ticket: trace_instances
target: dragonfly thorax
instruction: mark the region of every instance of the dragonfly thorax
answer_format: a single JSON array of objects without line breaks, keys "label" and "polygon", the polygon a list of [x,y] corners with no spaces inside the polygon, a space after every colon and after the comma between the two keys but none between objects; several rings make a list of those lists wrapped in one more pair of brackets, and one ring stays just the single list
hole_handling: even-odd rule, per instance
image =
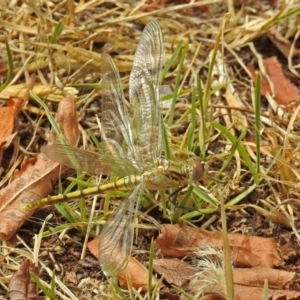
[{"label": "dragonfly thorax", "polygon": [[148,171],[144,173],[144,180],[146,184],[147,189],[152,190],[162,190],[170,188],[176,188],[188,185],[195,181],[199,181],[203,175],[203,171],[202,166],[198,158],[194,157],[186,161],[187,162],[169,160],[165,159],[159,159],[156,164],[154,171]]},{"label": "dragonfly thorax", "polygon": [[180,182],[179,186],[182,186],[190,184],[193,182],[198,181],[202,178],[203,174],[203,168],[201,163],[198,157],[195,156],[184,162],[182,161],[171,161],[168,169],[168,173],[175,178],[177,178]]}]

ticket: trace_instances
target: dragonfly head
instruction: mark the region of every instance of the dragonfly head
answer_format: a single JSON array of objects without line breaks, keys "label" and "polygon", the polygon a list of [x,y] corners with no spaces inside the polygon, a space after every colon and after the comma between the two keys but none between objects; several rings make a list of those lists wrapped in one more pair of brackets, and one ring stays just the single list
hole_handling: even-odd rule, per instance
[{"label": "dragonfly head", "polygon": [[190,175],[190,180],[195,181],[200,181],[204,174],[204,170],[203,165],[202,165],[199,157],[195,156],[193,156],[190,160],[188,166],[188,171]]},{"label": "dragonfly head", "polygon": [[155,188],[151,188],[154,190],[164,189],[173,187],[184,186],[191,184],[194,182],[199,181],[203,177],[204,171],[203,167],[199,158],[195,156],[182,163],[184,161],[172,160],[160,160],[158,168],[161,171],[157,172],[164,177],[163,180],[159,181],[159,184],[157,184],[157,180],[154,181],[156,184]]}]

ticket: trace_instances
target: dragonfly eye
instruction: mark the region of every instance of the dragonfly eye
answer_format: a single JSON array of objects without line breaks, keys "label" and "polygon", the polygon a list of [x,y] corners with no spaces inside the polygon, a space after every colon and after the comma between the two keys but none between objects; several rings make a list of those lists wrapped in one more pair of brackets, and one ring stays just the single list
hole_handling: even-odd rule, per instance
[{"label": "dragonfly eye", "polygon": [[196,157],[193,157],[192,174],[192,180],[194,181],[198,181],[202,178],[204,173],[204,169],[199,158],[200,157],[195,156]]}]

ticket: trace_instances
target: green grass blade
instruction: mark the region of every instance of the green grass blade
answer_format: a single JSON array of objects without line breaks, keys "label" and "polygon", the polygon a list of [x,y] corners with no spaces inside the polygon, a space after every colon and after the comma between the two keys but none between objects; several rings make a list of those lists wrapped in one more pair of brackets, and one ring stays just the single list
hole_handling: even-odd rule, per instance
[{"label": "green grass blade", "polygon": [[[203,213],[202,211],[194,210],[196,211],[192,211],[182,215],[181,218],[181,220],[193,220],[192,222],[198,223],[202,221],[204,217],[207,213]],[[214,212],[216,209],[211,212],[210,213]]]},{"label": "green grass blade", "polygon": [[67,188],[65,189],[65,193],[68,193],[72,191],[76,185],[80,185],[84,188],[88,188],[95,187],[96,185],[96,184],[87,180],[83,180],[83,179],[85,175],[86,174],[82,173],[76,178],[72,177],[68,177],[67,180],[71,182]]},{"label": "green grass blade", "polygon": [[[84,221],[85,221],[86,213],[86,203],[85,199],[81,198],[79,200],[79,207],[80,215],[81,219],[79,220]],[[85,183],[81,184],[78,184],[77,186],[77,190],[83,190],[85,187]],[[78,169],[77,171],[77,175],[78,177],[82,175],[82,171],[81,173]]]},{"label": "green grass blade", "polygon": [[[235,137],[224,127],[218,123],[212,121],[211,125],[218,130],[223,133],[230,142],[234,145],[236,144],[236,147],[240,155],[243,159],[248,168],[252,175],[256,184],[258,184],[260,180],[259,174],[256,173],[256,167],[253,163],[250,157],[244,147],[242,143]],[[247,128],[244,129],[247,130]]]},{"label": "green grass blade", "polygon": [[162,72],[162,81],[165,78],[169,71],[172,66],[176,60],[182,47],[183,41],[180,41],[177,46],[174,52],[169,60],[165,66]]},{"label": "green grass blade", "polygon": [[153,239],[151,240],[149,256],[148,277],[148,289],[149,299],[151,299],[151,296],[153,284],[153,280],[154,262],[155,254],[154,250],[154,246]]},{"label": "green grass blade", "polygon": [[188,44],[185,44],[180,50],[178,60],[178,68],[177,75],[175,81],[174,89],[173,98],[169,112],[168,126],[171,126],[173,123],[175,108],[176,102],[178,98],[180,83],[181,85],[181,80],[183,69],[185,59],[187,51],[188,51]]},{"label": "green grass blade", "polygon": [[61,144],[68,145],[68,143],[61,131],[59,127],[56,122],[47,106],[36,94],[31,91],[30,94],[32,98],[40,104],[43,108],[50,123],[57,136],[58,137]]},{"label": "green grass blade", "polygon": [[190,206],[188,204],[189,199],[191,195],[192,191],[194,187],[191,185],[190,185],[184,196],[178,204],[179,209],[175,207],[173,215],[171,218],[171,221],[174,223],[178,223],[180,220],[180,216],[181,216],[183,211],[184,211],[183,207],[186,208],[184,207],[190,208]]},{"label": "green grass blade", "polygon": [[295,8],[288,11],[284,14],[278,18],[278,22],[282,21],[282,20],[291,18],[292,17],[296,16],[300,14],[300,8],[298,7]]},{"label": "green grass blade", "polygon": [[63,30],[64,26],[64,22],[62,21],[60,22],[59,22],[56,26],[52,35],[50,39],[50,43],[52,44],[56,43],[57,38],[59,37]]},{"label": "green grass blade", "polygon": [[180,294],[178,295],[181,295],[185,297],[184,299],[189,300],[202,300],[199,298],[195,299],[195,297],[194,296],[187,293],[187,292],[180,288],[176,286],[172,285],[172,288]]},{"label": "green grass blade", "polygon": [[172,155],[171,150],[169,143],[169,141],[168,136],[166,128],[164,124],[162,124],[163,143],[163,148],[165,153],[165,157],[168,159],[170,159]]},{"label": "green grass blade", "polygon": [[163,216],[165,219],[167,216],[166,210],[167,206],[166,195],[164,191],[160,191],[161,204],[162,208]]},{"label": "green grass blade", "polygon": [[300,8],[298,7],[294,7],[296,8],[286,11],[288,12],[282,13],[283,9],[276,14],[272,15],[272,16],[269,20],[269,21],[264,24],[261,29],[263,31],[265,31],[271,27],[286,19],[292,18],[300,13]]},{"label": "green grass blade", "polygon": [[[128,297],[127,296],[122,290],[119,286],[117,280],[117,279],[118,278],[114,277],[110,279],[112,280],[111,284],[114,289],[115,294],[113,298],[110,299],[113,299],[128,300]],[[130,289],[129,290],[130,292]]]},{"label": "green grass blade", "polygon": [[251,193],[254,191],[257,186],[257,185],[255,182],[253,185],[248,188],[248,189],[243,192],[239,194],[228,202],[226,203],[226,207],[230,207],[235,205],[239,203]]},{"label": "green grass blade", "polygon": [[[30,275],[33,280],[37,285],[40,290],[42,290],[46,297],[51,300],[55,300],[55,272],[53,272],[53,275],[51,281],[51,287],[50,291],[41,281],[40,278],[36,276],[37,275],[31,272]],[[53,287],[54,284],[54,289]]]},{"label": "green grass blade", "polygon": [[201,154],[201,157],[203,157],[205,152],[206,131],[205,129],[206,125],[206,116],[205,114],[207,110],[208,109],[204,107],[203,94],[202,83],[198,74],[197,76],[197,80],[196,82],[197,86],[198,100],[198,104],[200,109],[201,115],[201,121],[199,129],[199,138],[198,136]]},{"label": "green grass blade", "polygon": [[104,150],[101,144],[98,139],[94,134],[92,131],[88,130],[88,135],[91,139],[94,144],[95,144],[97,148],[101,150],[103,153],[104,151]]},{"label": "green grass blade", "polygon": [[[220,31],[216,39],[214,47],[209,65],[206,83],[205,84],[203,99],[204,104],[204,108],[207,108],[210,99],[210,95],[211,95],[210,91],[212,84],[212,76],[215,64],[216,58],[218,52],[218,48],[220,43],[221,33],[221,31]],[[206,115],[206,111],[203,111],[204,115],[205,117]]]},{"label": "green grass blade", "polygon": [[260,133],[261,125],[260,116],[261,104],[261,100],[260,87],[261,83],[260,76],[261,75],[257,74],[255,82],[255,105],[254,103],[255,109],[255,132],[256,152],[256,170],[258,175],[260,172],[260,155],[261,137]]},{"label": "green grass blade", "polygon": [[[216,179],[220,176],[230,163],[234,154],[237,149],[238,146],[241,141],[245,136],[247,131],[247,129],[245,129],[241,134],[237,140],[237,141],[233,146],[230,151],[228,155],[226,155],[226,159],[219,171],[216,174],[214,178]],[[209,189],[211,185],[210,184],[206,187]],[[212,182],[211,183],[212,185]]]},{"label": "green grass blade", "polygon": [[204,156],[205,152],[205,148],[206,136],[211,135],[207,131],[207,126],[206,124],[212,122],[212,118],[213,110],[210,111],[210,115],[207,114],[208,110],[208,106],[210,99],[211,95],[211,91],[213,72],[220,42],[221,34],[221,30],[216,39],[214,47],[211,58],[209,64],[208,72],[206,81],[204,86],[204,90],[202,90],[201,80],[199,76],[197,76],[197,86],[199,101],[199,106],[201,110],[201,126],[199,132],[199,143],[201,151],[201,156]]},{"label": "green grass blade", "polygon": [[268,296],[269,292],[269,289],[268,282],[265,278],[263,289],[263,300],[268,300],[269,298],[269,294]]},{"label": "green grass blade", "polygon": [[192,94],[192,99],[190,113],[191,119],[191,123],[189,127],[189,130],[187,140],[187,146],[189,151],[195,152],[195,142],[194,142],[196,123],[196,102],[195,104],[196,91],[197,90],[193,89]]},{"label": "green grass blade", "polygon": [[72,210],[68,203],[63,203],[61,204],[56,204],[54,205],[56,209],[70,224],[76,223],[80,221],[75,217],[76,215]]},{"label": "green grass blade", "polygon": [[231,253],[229,243],[228,231],[227,226],[227,222],[225,205],[225,201],[223,196],[221,192],[219,192],[219,196],[221,216],[222,231],[223,245],[224,268],[224,272],[226,291],[226,298],[229,300],[234,300],[234,286],[232,264],[231,257]]},{"label": "green grass blade", "polygon": [[51,296],[54,297],[50,299],[56,300],[55,299],[55,269],[52,274],[50,285],[51,289],[50,288]]},{"label": "green grass blade", "polygon": [[230,207],[235,205],[242,201],[243,199],[251,193],[264,178],[266,176],[276,163],[277,160],[282,151],[282,149],[280,149],[276,154],[273,159],[271,164],[270,165],[264,173],[264,175],[259,178],[258,183],[255,183],[242,193],[241,193],[234,198],[230,200],[230,201],[226,203],[226,206]]},{"label": "green grass blade", "polygon": [[217,204],[215,200],[213,200],[208,193],[200,189],[199,187],[195,186],[193,192],[196,196],[204,201],[209,204],[216,208],[217,208]]}]

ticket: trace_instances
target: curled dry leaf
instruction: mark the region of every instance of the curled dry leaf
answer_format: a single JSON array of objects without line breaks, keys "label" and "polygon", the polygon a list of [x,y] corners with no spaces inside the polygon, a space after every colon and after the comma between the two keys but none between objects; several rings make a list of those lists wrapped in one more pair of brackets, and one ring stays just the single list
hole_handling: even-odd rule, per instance
[{"label": "curled dry leaf", "polygon": [[34,281],[32,281],[30,274],[31,272],[35,274],[37,276],[39,276],[39,268],[34,265],[30,260],[26,259],[27,260],[24,260],[20,267],[19,271],[11,278],[9,286],[9,290],[10,300],[18,300],[37,299],[38,295],[37,287]]},{"label": "curled dry leaf", "polygon": [[[160,250],[164,255],[179,257],[183,257],[192,253],[198,248],[205,247],[217,247],[222,248],[223,243],[222,232],[212,232],[201,229],[197,229],[184,225],[177,224],[175,225],[165,225],[162,230],[162,232],[156,240],[155,243],[155,248]],[[262,238],[254,236],[244,236],[240,234],[228,234],[229,244],[231,250],[232,260],[235,266],[246,267],[262,266],[269,267],[277,266],[282,263],[277,251],[276,241],[272,238]]]},{"label": "curled dry leaf", "polygon": [[163,275],[164,279],[170,284],[174,284],[179,287],[183,287],[191,278],[197,271],[197,269],[193,268],[191,265],[184,261],[183,261],[176,258],[172,259],[155,259],[154,262],[154,268],[156,272],[162,275]]},{"label": "curled dry leaf", "polygon": [[[43,154],[41,152],[36,158],[24,162],[20,171],[15,172],[13,181],[5,188],[0,193],[0,215],[1,219],[0,234],[0,240],[9,240],[19,227],[32,215],[33,211],[28,211],[20,210],[20,205],[45,197],[52,191],[52,183],[56,181],[59,175],[59,164],[54,163]],[[59,105],[58,111],[56,117],[56,121],[69,143],[74,146],[77,144],[79,136],[78,131],[78,126],[75,107],[75,99],[72,95],[64,99]],[[57,143],[57,138],[54,132],[52,132],[49,138],[48,144],[52,144]],[[65,171],[67,168],[65,167],[61,170]]]},{"label": "curled dry leaf", "polygon": [[[118,272],[117,277],[119,281],[121,287],[128,289],[130,283],[135,289],[140,289],[144,292],[148,292],[148,283],[149,271],[141,264],[137,260],[131,256],[129,256],[126,266],[122,271]],[[96,238],[88,243],[88,248],[93,255],[98,258],[99,254],[99,238]],[[152,285],[158,284],[156,278],[152,277]]]}]

